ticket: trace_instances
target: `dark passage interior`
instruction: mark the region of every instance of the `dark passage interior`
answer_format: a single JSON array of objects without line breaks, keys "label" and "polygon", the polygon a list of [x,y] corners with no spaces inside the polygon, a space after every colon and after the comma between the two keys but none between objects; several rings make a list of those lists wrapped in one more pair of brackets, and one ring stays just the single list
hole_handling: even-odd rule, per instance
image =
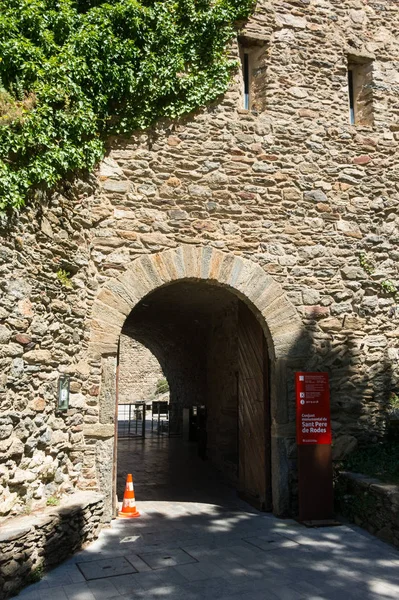
[{"label": "dark passage interior", "polygon": [[[157,358],[168,381],[170,390],[170,407],[169,438],[134,440],[119,445],[119,475],[129,461],[136,473],[137,486],[143,487],[137,475],[152,481],[153,490],[148,486],[142,492],[147,496],[161,500],[160,494],[169,499],[171,486],[177,496],[186,496],[208,469],[208,477],[229,483],[237,489],[242,497],[258,508],[271,511],[270,456],[270,416],[268,385],[268,358],[265,338],[261,326],[248,306],[231,292],[221,287],[207,283],[182,280],[159,289],[145,297],[133,310],[125,322],[123,333],[145,345]],[[195,427],[190,426],[194,411],[197,415]]]}]

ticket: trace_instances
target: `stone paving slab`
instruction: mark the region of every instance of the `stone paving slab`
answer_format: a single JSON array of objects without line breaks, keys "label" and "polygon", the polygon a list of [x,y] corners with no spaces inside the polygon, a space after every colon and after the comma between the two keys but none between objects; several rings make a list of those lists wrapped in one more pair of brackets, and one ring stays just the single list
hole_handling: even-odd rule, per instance
[{"label": "stone paving slab", "polygon": [[190,563],[196,562],[196,559],[191,556],[185,551],[180,549],[176,549],[169,552],[161,552],[143,553],[138,556],[143,561],[148,564],[151,569],[162,569],[168,567]]},{"label": "stone paving slab", "polygon": [[108,578],[118,575],[132,574],[136,571],[135,567],[127,560],[123,557],[119,557],[111,559],[96,560],[88,562],[77,563],[86,580],[92,580]]},{"label": "stone paving slab", "polygon": [[27,588],[19,595],[23,600],[169,600],[397,600],[399,596],[399,552],[355,527],[347,526],[308,529],[291,520],[281,520],[248,508],[246,504],[221,505],[197,504],[198,512],[193,509],[193,503],[181,503],[174,512],[167,502],[140,502],[138,507],[144,517],[133,522],[115,521],[109,529],[104,529],[98,540],[44,577],[42,581]]}]

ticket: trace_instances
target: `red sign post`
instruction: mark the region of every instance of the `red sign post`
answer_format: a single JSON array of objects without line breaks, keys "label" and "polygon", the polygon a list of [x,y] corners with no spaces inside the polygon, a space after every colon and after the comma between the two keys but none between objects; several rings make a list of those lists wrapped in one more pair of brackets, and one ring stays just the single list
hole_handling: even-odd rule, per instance
[{"label": "red sign post", "polygon": [[311,522],[330,521],[333,517],[334,512],[333,503],[333,478],[332,467],[330,405],[328,374],[315,372],[297,372],[296,377],[296,427],[298,454],[299,493],[299,520]]}]

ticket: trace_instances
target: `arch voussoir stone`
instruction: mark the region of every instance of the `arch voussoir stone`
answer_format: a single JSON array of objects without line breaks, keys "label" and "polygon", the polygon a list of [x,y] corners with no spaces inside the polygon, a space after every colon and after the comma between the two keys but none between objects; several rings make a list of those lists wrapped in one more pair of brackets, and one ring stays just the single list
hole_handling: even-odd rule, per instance
[{"label": "arch voussoir stone", "polygon": [[181,246],[176,249],[175,249],[172,257],[174,269],[176,273],[176,279],[186,278],[186,274],[184,262],[183,252],[183,248]]},{"label": "arch voussoir stone", "polygon": [[130,313],[132,303],[128,301],[112,289],[111,285],[117,283],[113,281],[110,284],[103,288],[101,290],[97,297],[97,301],[102,303],[109,307],[126,316]]},{"label": "arch voussoir stone", "polygon": [[165,280],[161,276],[158,269],[156,264],[154,261],[153,256],[147,255],[140,257],[138,262],[145,276],[151,291],[159,287],[165,283]]},{"label": "arch voussoir stone", "polygon": [[121,327],[112,325],[112,324],[96,319],[92,319],[90,326],[89,357],[92,359],[97,359],[103,355],[116,354],[121,330]]},{"label": "arch voussoir stone", "polygon": [[167,249],[169,250],[152,255],[152,259],[155,267],[156,267],[159,277],[166,283],[177,280],[179,277],[177,269],[176,271],[175,261],[176,249]]},{"label": "arch voussoir stone", "polygon": [[262,314],[267,322],[270,330],[275,330],[279,328],[282,323],[286,323],[297,322],[298,315],[292,304],[283,296],[282,296],[264,308]]},{"label": "arch voussoir stone", "polygon": [[211,257],[209,273],[209,279],[213,281],[219,281],[219,272],[223,257],[224,254],[220,251],[216,250],[214,250]]},{"label": "arch voussoir stone", "polygon": [[114,327],[118,327],[122,328],[123,324],[126,319],[126,314],[121,313],[116,307],[111,307],[103,302],[98,298],[93,308],[93,319],[101,321],[105,323],[109,324]]},{"label": "arch voussoir stone", "polygon": [[268,277],[260,267],[256,267],[253,271],[252,274],[248,280],[245,285],[245,296],[249,298],[254,304],[257,308],[257,300],[262,294],[264,290],[268,288],[270,284],[270,280]]},{"label": "arch voussoir stone", "polygon": [[[128,314],[138,301],[137,296],[134,291],[134,286],[128,284],[132,282],[130,280],[126,286],[122,278],[121,274],[118,279],[113,279],[108,281],[104,288],[111,291],[114,295],[120,300],[123,307],[126,303],[130,308]],[[120,308],[120,312],[123,312]],[[96,297],[99,298],[99,295]]]},{"label": "arch voussoir stone", "polygon": [[256,269],[257,265],[251,261],[242,258],[238,258],[236,262],[232,271],[232,276],[230,285],[234,289],[240,292],[245,296],[248,288],[248,282]]},{"label": "arch voussoir stone", "polygon": [[235,255],[227,254],[223,254],[218,274],[217,281],[222,284],[227,284],[228,286],[236,259]]},{"label": "arch voussoir stone", "polygon": [[196,279],[200,278],[201,266],[201,253],[197,247],[187,245],[182,248],[184,270],[185,268],[186,277]]},{"label": "arch voussoir stone", "polygon": [[211,246],[205,246],[201,248],[200,261],[200,279],[210,279],[210,272],[211,266],[214,250]]},{"label": "arch voussoir stone", "polygon": [[235,257],[234,263],[233,263],[228,283],[232,288],[236,288],[238,284],[241,273],[245,270],[246,264],[240,257]]},{"label": "arch voussoir stone", "polygon": [[284,292],[281,286],[270,276],[266,276],[266,278],[264,281],[265,285],[260,295],[256,298],[254,300],[258,309],[262,314],[272,303],[276,301],[284,298]]},{"label": "arch voussoir stone", "polygon": [[123,274],[119,277],[119,281],[126,287],[131,295],[135,300],[135,304],[145,296],[158,287],[158,285],[154,285],[148,277],[144,267],[142,267],[141,257],[134,261]]}]

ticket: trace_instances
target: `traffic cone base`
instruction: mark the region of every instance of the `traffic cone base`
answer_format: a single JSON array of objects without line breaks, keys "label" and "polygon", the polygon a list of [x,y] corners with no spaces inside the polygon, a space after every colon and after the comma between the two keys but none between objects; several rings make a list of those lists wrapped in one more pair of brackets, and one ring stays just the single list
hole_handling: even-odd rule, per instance
[{"label": "traffic cone base", "polygon": [[119,510],[118,517],[123,518],[136,518],[140,516],[140,514],[137,510],[133,513],[128,513],[120,511]]},{"label": "traffic cone base", "polygon": [[140,513],[137,511],[136,506],[132,474],[127,474],[126,484],[121,511],[118,512],[118,516],[122,518],[136,518],[140,516]]}]

